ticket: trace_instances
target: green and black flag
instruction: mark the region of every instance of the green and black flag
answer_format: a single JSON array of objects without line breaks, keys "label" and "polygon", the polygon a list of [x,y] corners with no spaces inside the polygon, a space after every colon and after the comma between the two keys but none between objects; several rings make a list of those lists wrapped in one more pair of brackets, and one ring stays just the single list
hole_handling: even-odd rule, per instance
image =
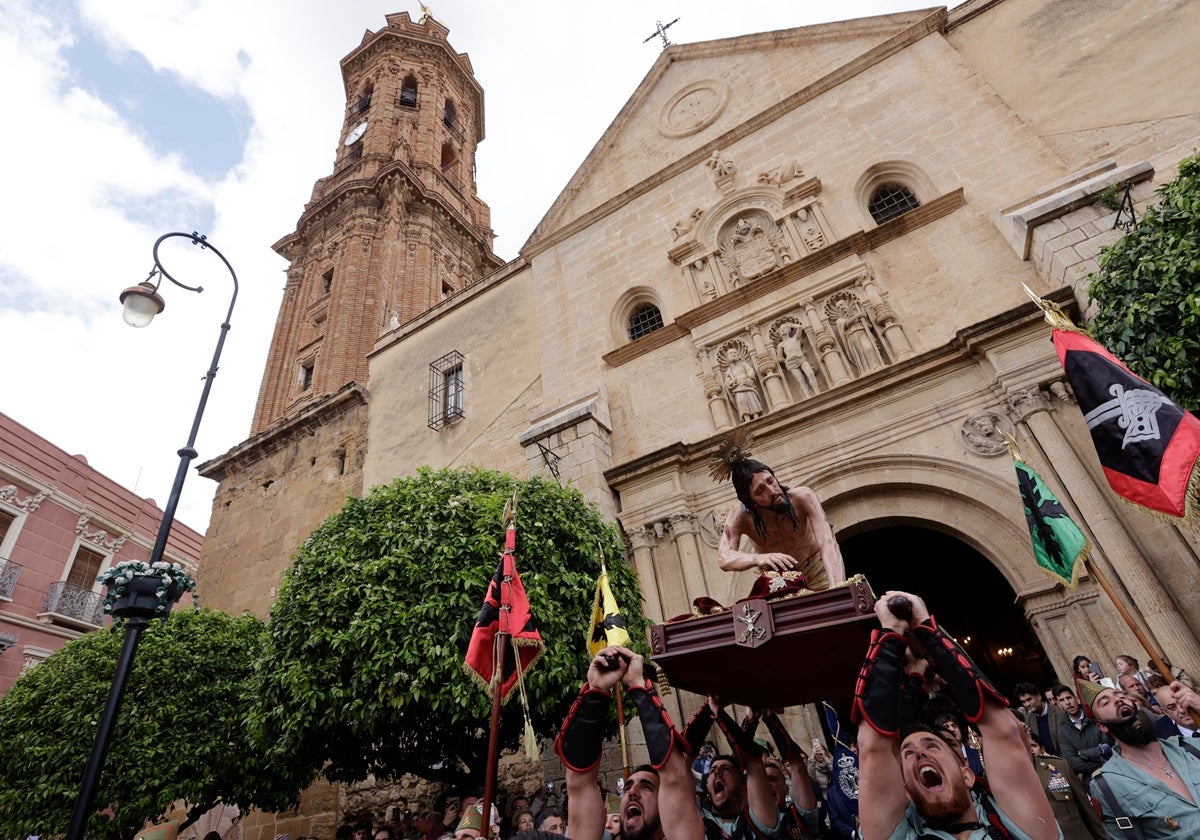
[{"label": "green and black flag", "polygon": [[1014,462],[1021,497],[1037,564],[1051,576],[1070,588],[1076,585],[1078,574],[1090,551],[1090,543],[1078,526],[1072,521],[1062,505],[1036,472],[1014,453]]}]

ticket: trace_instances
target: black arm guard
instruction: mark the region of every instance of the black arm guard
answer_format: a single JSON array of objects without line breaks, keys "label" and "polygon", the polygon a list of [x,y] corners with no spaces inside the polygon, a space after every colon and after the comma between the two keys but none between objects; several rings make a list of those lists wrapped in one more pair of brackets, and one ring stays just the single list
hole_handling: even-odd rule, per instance
[{"label": "black arm guard", "polygon": [[919,674],[911,673],[905,675],[901,683],[898,710],[898,722],[901,730],[918,722],[928,696],[926,692],[926,684],[924,678]]},{"label": "black arm guard", "polygon": [[856,685],[851,717],[855,725],[864,721],[883,736],[894,737],[899,735],[899,690],[904,667],[904,657],[907,643],[903,636],[891,631],[874,630]]},{"label": "black arm guard", "polygon": [[676,744],[686,752],[689,746],[681,734],[675,730],[672,722],[660,699],[648,679],[643,687],[632,687],[628,689],[627,695],[637,710],[642,726],[651,765],[655,770],[660,770],[667,762]]},{"label": "black arm guard", "polygon": [[760,758],[764,750],[754,739],[752,733],[745,730],[723,709],[718,713],[717,722],[719,727],[737,754],[744,767],[747,758]]},{"label": "black arm guard", "polygon": [[603,742],[603,725],[611,695],[606,692],[592,688],[585,682],[580,693],[569,710],[555,742],[555,751],[566,767],[574,772],[587,773],[594,769],[600,762]]},{"label": "black arm guard", "polygon": [[926,621],[911,628],[909,632],[924,648],[941,677],[947,682],[950,695],[960,707],[969,722],[976,723],[982,717],[986,701],[989,696],[997,701],[1002,707],[1007,707],[1008,701],[978,669],[966,653],[937,624],[931,615]]},{"label": "black arm guard", "polygon": [[802,748],[794,741],[777,715],[773,712],[768,712],[763,715],[767,728],[784,760],[791,761],[799,759],[803,754]]},{"label": "black arm guard", "polygon": [[682,736],[687,745],[689,754],[696,755],[703,744],[715,721],[715,717],[707,701],[699,708],[685,727]]}]

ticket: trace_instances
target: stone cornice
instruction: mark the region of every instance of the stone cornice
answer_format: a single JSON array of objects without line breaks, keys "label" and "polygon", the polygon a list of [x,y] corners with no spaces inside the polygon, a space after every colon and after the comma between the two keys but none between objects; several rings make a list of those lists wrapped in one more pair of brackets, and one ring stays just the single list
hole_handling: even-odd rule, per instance
[{"label": "stone cornice", "polygon": [[362,386],[353,381],[343,386],[338,392],[328,395],[307,407],[297,415],[290,417],[229,450],[225,454],[199,465],[197,470],[200,475],[220,482],[231,473],[245,469],[250,465],[290,445],[293,439],[357,408],[366,405],[369,397],[368,391]]}]

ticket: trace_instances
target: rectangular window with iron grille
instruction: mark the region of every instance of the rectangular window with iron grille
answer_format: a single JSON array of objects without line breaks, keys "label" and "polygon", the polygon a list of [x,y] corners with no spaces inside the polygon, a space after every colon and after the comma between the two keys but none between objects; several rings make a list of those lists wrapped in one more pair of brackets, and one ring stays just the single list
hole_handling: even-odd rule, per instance
[{"label": "rectangular window with iron grille", "polygon": [[464,417],[464,357],[458,351],[451,351],[431,364],[429,376],[429,420],[428,424],[431,429],[438,430]]}]

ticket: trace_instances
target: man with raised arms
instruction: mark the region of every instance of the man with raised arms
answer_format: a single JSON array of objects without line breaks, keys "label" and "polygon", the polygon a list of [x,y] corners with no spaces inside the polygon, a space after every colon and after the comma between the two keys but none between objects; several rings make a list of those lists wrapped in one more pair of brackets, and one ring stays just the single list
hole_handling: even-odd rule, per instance
[{"label": "man with raised arms", "polygon": [[704,831],[696,801],[687,745],[674,727],[651,683],[643,675],[643,657],[622,646],[608,646],[592,659],[582,691],[569,711],[556,742],[556,752],[565,765],[568,797],[570,802],[568,834],[573,840],[601,840],[605,823],[605,808],[598,783],[604,725],[611,702],[612,689],[619,683],[623,685],[641,721],[650,763],[637,768],[626,781],[621,807],[621,840],[663,840],[666,826],[671,840],[703,840]]},{"label": "man with raised arms", "polygon": [[[884,629],[874,631],[856,688],[852,718],[859,724],[860,812],[862,840],[908,840],[920,837],[972,840],[1000,837],[1015,840],[1056,840],[1062,836],[1028,755],[1022,726],[1008,709],[1007,701],[978,670],[965,653],[937,624],[919,597],[889,590],[876,604],[876,613]],[[926,727],[913,727],[901,737],[901,683],[930,664],[935,668],[968,721],[977,724],[986,748],[989,786],[981,783],[957,751]],[[912,613],[907,619],[896,616],[887,604],[893,598],[908,599]],[[928,662],[914,658],[909,644],[922,651]]]}]

